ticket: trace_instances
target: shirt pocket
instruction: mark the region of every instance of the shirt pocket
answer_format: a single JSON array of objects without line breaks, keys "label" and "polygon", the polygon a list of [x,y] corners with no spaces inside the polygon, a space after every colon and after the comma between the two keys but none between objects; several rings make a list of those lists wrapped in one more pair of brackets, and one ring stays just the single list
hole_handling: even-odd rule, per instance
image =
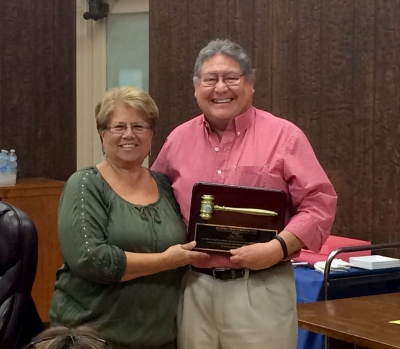
[{"label": "shirt pocket", "polygon": [[266,166],[239,166],[228,170],[227,182],[232,184],[241,186],[260,187],[265,187],[266,183],[267,174],[267,170]]}]

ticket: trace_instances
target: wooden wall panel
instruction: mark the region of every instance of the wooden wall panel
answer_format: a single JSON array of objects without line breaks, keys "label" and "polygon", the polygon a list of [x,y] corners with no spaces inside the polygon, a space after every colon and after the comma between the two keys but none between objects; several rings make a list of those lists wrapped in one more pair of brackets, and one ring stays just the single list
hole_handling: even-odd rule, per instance
[{"label": "wooden wall panel", "polygon": [[373,192],[373,154],[374,144],[373,140],[374,120],[374,81],[375,64],[374,60],[375,48],[375,0],[358,0],[355,2],[354,33],[354,61],[353,70],[354,110],[352,127],[354,136],[351,144],[353,156],[352,163],[353,168],[352,175],[346,178],[346,186],[352,188],[352,193],[354,197],[353,206],[355,205],[358,209],[353,209],[353,213],[352,217],[353,221],[349,228],[351,235],[357,238],[372,239],[373,225],[375,214],[373,210],[374,195]]},{"label": "wooden wall panel", "polygon": [[169,94],[168,92],[171,87],[171,82],[175,77],[170,71],[170,60],[169,49],[170,41],[165,38],[170,38],[169,29],[169,10],[170,4],[169,0],[163,2],[153,2],[152,7],[152,16],[149,17],[151,44],[149,55],[149,67],[157,66],[158,69],[152,80],[152,87],[160,93],[151,94],[159,108],[160,118],[160,125],[156,131],[157,139],[164,141],[173,124],[178,122],[170,111]]},{"label": "wooden wall panel", "polygon": [[[319,159],[339,194],[339,206],[332,234],[370,240],[374,243],[399,240],[400,212],[400,33],[400,0],[207,0],[201,1],[179,0],[150,0],[150,53],[158,57],[150,63],[150,92],[156,99],[169,100],[162,107],[164,116],[162,124],[168,131],[157,134],[153,146],[152,161],[157,154],[169,130],[199,113],[194,97],[191,79],[194,63],[200,49],[209,41],[216,38],[228,38],[241,44],[251,56],[256,73],[254,105],[294,122],[306,133]],[[160,12],[164,14],[163,20],[177,25],[182,31],[173,35],[170,30],[159,31],[157,22]],[[189,78],[172,80],[171,67]],[[159,88],[166,81],[170,82],[169,88]]]},{"label": "wooden wall panel", "polygon": [[320,130],[323,141],[319,150],[318,154],[324,161],[326,171],[331,172],[331,179],[339,196],[338,205],[338,213],[341,219],[336,222],[335,228],[338,235],[345,235],[351,232],[353,210],[348,210],[347,207],[354,207],[352,186],[346,181],[353,176],[352,165],[353,156],[352,152],[353,132],[353,79],[352,75],[353,65],[353,36],[354,2],[331,0],[323,1],[321,11],[321,20],[324,24],[321,29],[321,113],[323,117]]},{"label": "wooden wall panel", "polygon": [[[187,48],[188,52],[188,58],[189,60],[187,66],[189,72],[188,76],[187,101],[181,101],[184,105],[183,111],[184,109],[185,116],[182,120],[187,120],[191,119],[193,115],[197,115],[201,112],[197,105],[194,97],[193,76],[194,66],[199,50],[207,44],[211,40],[210,38],[214,36],[213,31],[213,24],[210,19],[214,17],[214,0],[193,1],[187,0],[188,8],[188,29],[187,34],[189,39]],[[218,17],[214,19],[218,22]]]},{"label": "wooden wall panel", "polygon": [[0,79],[0,147],[6,149],[15,148],[19,159],[19,178],[34,177],[44,177],[56,179],[67,179],[76,168],[76,89],[75,66],[76,26],[75,1],[56,1],[0,0]]},{"label": "wooden wall panel", "polygon": [[297,38],[298,42],[297,63],[298,74],[297,87],[297,111],[296,118],[297,124],[309,137],[316,150],[321,148],[320,126],[322,119],[320,110],[321,74],[321,59],[320,55],[321,37],[321,0],[300,0],[298,3],[298,27]]},{"label": "wooden wall panel", "polygon": [[253,48],[254,40],[253,36],[254,34],[254,29],[253,27],[254,21],[249,19],[254,18],[254,4],[245,1],[238,0],[234,1],[230,1],[227,7],[227,16],[228,20],[227,25],[227,31],[228,29],[227,37],[241,42],[242,47],[248,52],[251,53]]},{"label": "wooden wall panel", "polygon": [[[167,71],[172,73],[173,78],[169,82],[166,95],[169,99],[169,103],[170,107],[167,113],[163,114],[163,117],[170,120],[170,116],[173,115],[174,120],[182,120],[188,118],[187,111],[180,107],[183,99],[189,99],[192,95],[188,93],[191,89],[190,82],[191,81],[190,70],[188,66],[189,62],[188,51],[187,49],[189,38],[187,34],[188,30],[188,21],[186,20],[187,12],[187,4],[183,3],[179,0],[170,0],[169,34],[176,39],[171,41],[168,48],[169,60],[169,66]],[[168,129],[169,132],[175,125],[171,124],[171,128]],[[163,126],[162,132],[167,131]]]},{"label": "wooden wall panel", "polygon": [[213,4],[213,19],[212,23],[213,27],[213,33],[216,39],[217,38],[226,38],[228,35],[228,22],[229,24],[228,15],[228,0],[221,0],[219,1],[215,1]]},{"label": "wooden wall panel", "polygon": [[400,24],[400,0],[376,0],[375,51],[375,97],[373,138],[371,142],[374,146],[373,155],[373,218],[373,234],[385,234],[388,241],[399,241],[398,227],[400,226],[400,182],[399,177],[400,163],[399,159],[400,153],[400,124],[399,120],[400,112]]},{"label": "wooden wall panel", "polygon": [[254,24],[252,61],[255,72],[255,84],[254,105],[257,107],[272,111],[272,77],[273,73],[272,68],[272,46],[273,40],[272,5],[272,1],[258,0],[254,0],[254,15],[253,19]]},{"label": "wooden wall panel", "polygon": [[273,25],[272,38],[273,43],[272,48],[272,65],[273,69],[272,88],[272,109],[269,111],[276,115],[293,121],[296,117],[297,103],[297,77],[298,73],[297,64],[297,58],[298,54],[297,49],[297,0],[282,0],[281,2],[273,1],[273,6],[272,21]]}]

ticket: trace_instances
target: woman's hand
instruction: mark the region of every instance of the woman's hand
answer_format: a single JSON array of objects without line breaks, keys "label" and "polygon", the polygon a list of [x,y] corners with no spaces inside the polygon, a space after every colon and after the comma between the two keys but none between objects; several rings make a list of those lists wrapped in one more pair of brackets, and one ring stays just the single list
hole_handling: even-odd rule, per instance
[{"label": "woman's hand", "polygon": [[167,250],[161,253],[141,253],[125,252],[127,260],[125,273],[120,281],[128,281],[138,277],[154,274],[159,272],[178,268],[195,262],[199,260],[209,258],[208,254],[191,250],[197,245],[194,241],[189,243],[180,245],[180,244],[169,247]]},{"label": "woman's hand", "polygon": [[193,241],[188,243],[175,245],[170,247],[163,253],[166,260],[166,265],[168,265],[168,269],[172,269],[180,267],[186,265],[191,264],[199,260],[206,259],[210,257],[208,254],[202,252],[192,251],[192,249],[196,246],[196,242]]}]

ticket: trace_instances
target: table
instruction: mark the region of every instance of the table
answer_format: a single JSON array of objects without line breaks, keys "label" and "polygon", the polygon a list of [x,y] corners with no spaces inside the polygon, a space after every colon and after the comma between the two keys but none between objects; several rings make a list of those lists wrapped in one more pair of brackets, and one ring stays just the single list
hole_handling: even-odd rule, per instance
[{"label": "table", "polygon": [[358,345],[374,349],[400,349],[400,325],[387,323],[393,320],[400,320],[400,293],[387,294],[332,300],[300,304],[297,305],[299,327],[331,337],[339,339]]},{"label": "table", "polygon": [[[330,284],[332,286],[329,293],[330,299],[337,299],[389,293],[400,292],[400,268],[396,268],[377,270],[372,271],[354,268],[350,268],[347,272],[337,273],[331,273],[330,278],[336,282]],[[324,300],[324,276],[312,268],[300,267],[295,267],[295,276],[297,299],[298,304],[313,302]],[[298,341],[297,349],[324,349],[324,336],[320,334],[307,331],[299,328]],[[376,276],[379,274],[387,274],[388,272],[398,279],[390,280],[383,280],[378,282],[375,280],[368,281],[368,276]],[[354,283],[350,283],[351,280],[364,283],[360,286],[354,286]],[[339,280],[343,280],[342,285],[345,287],[340,287]],[[359,279],[360,277],[365,279]]]}]

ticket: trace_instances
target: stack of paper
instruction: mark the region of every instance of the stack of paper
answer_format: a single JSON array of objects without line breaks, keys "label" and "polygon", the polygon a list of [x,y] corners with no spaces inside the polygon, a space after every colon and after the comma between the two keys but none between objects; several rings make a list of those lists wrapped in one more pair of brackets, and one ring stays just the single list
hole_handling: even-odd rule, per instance
[{"label": "stack of paper", "polygon": [[350,257],[349,261],[351,266],[370,270],[379,269],[398,267],[400,267],[399,259],[387,257],[379,255],[372,255],[370,256]]},{"label": "stack of paper", "polygon": [[[344,261],[340,259],[333,259],[330,268],[330,272],[339,272],[348,271],[346,270],[350,268],[350,263]],[[324,273],[326,262],[324,261],[319,261],[321,262],[316,262],[314,265],[315,270],[321,273]]]}]

